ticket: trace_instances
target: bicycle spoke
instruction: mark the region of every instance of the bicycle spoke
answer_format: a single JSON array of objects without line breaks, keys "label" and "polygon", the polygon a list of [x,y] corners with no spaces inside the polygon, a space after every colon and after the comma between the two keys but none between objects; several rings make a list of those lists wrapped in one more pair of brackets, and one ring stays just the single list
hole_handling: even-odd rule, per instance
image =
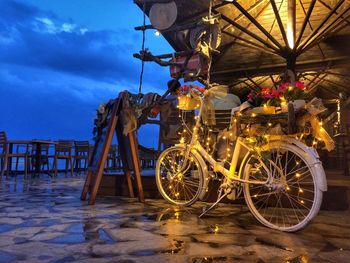
[{"label": "bicycle spoke", "polygon": [[[272,146],[268,147],[268,151],[260,157],[251,157],[247,170],[245,180],[249,181],[267,179],[267,173],[271,173],[271,180],[265,185],[244,184],[244,190],[246,199],[252,212],[260,222],[270,227],[290,231],[303,227],[310,219],[308,219],[314,208],[314,204],[316,197],[316,187],[313,172],[303,156],[298,154],[298,149],[291,146],[291,149],[296,149],[296,151],[289,150],[286,144]],[[256,163],[264,163],[270,171],[256,171]],[[307,155],[299,150],[300,153]]]},{"label": "bicycle spoke", "polygon": [[[200,178],[201,174],[199,169],[200,165],[191,154],[187,160],[186,161],[185,157],[184,149],[174,147],[174,149],[170,149],[169,151],[164,153],[164,156],[159,160],[162,160],[159,165],[159,169],[157,182],[160,189],[161,194],[168,200],[174,203],[181,205],[186,205],[196,200],[197,197],[201,190],[202,190],[201,185],[202,184]],[[197,177],[193,177],[193,174],[198,174]],[[186,162],[186,167],[184,167],[185,160]]]}]

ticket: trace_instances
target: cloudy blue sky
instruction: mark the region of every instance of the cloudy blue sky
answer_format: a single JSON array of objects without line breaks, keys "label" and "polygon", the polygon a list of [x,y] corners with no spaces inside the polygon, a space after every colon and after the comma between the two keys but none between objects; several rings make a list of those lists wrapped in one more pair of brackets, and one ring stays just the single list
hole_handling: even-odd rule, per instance
[{"label": "cloudy blue sky", "polygon": [[[127,90],[137,94],[141,63],[131,56],[141,49],[142,34],[133,30],[134,27],[142,24],[142,13],[132,0],[0,0],[0,130],[5,130],[10,139],[31,139],[35,138],[48,139],[91,139],[92,124],[96,109],[101,102],[117,96],[120,91]],[[169,76],[167,68],[162,68],[154,64],[146,64],[143,92],[153,91],[163,93]],[[162,37],[155,36],[153,31],[148,31],[145,44],[156,54],[172,52],[171,48]],[[154,128],[142,128],[142,143],[148,146],[154,146],[157,140],[154,135]]]}]

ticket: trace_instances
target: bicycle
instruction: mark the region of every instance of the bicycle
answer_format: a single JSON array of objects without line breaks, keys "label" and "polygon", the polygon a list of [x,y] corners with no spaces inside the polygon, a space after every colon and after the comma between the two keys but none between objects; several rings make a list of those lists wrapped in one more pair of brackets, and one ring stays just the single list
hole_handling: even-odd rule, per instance
[{"label": "bicycle", "polygon": [[[247,138],[241,136],[237,137],[229,168],[225,168],[224,163],[215,160],[200,142],[198,138],[205,98],[209,91],[200,92],[194,88],[189,91],[190,96],[199,102],[199,111],[189,144],[181,143],[171,147],[162,152],[157,162],[156,169],[156,181],[159,192],[168,202],[180,206],[189,206],[204,197],[207,191],[208,185],[213,173],[220,173],[223,177],[219,190],[217,201],[202,213],[200,217],[204,215],[217,205],[226,195],[234,199],[242,192],[248,207],[255,218],[265,226],[282,231],[293,232],[301,229],[307,225],[318,213],[321,205],[323,192],[327,190],[325,173],[316,150],[291,136],[285,135],[271,137],[268,143],[254,149],[246,142]],[[248,151],[239,165],[239,156],[243,148]]]}]

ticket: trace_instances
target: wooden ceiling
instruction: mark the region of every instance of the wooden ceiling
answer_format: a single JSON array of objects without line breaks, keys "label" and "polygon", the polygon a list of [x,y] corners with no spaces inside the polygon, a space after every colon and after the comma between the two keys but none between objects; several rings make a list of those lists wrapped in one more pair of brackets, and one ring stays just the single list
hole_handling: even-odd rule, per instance
[{"label": "wooden ceiling", "polygon": [[[220,25],[222,33],[222,43],[218,49],[220,53],[214,56],[211,76],[213,81],[229,85],[237,92],[244,94],[247,90],[265,87],[271,87],[278,81],[279,75],[285,71],[287,67],[294,69],[298,77],[306,83],[315,95],[325,98],[338,98],[340,91],[350,97],[350,0],[233,0],[229,1],[215,0],[213,4],[213,13],[221,14]],[[175,24],[168,30],[161,32],[176,51],[186,50],[190,48],[187,39],[187,31],[174,30],[181,26],[185,26],[197,21],[208,14],[209,0],[175,0],[178,8],[178,16]],[[147,0],[146,14],[148,14],[152,2],[169,2],[169,0]],[[286,27],[289,22],[289,28],[295,27],[294,39],[290,37],[294,32]],[[139,6],[142,7],[142,0],[137,0]],[[156,49],[151,51],[156,54]]]}]

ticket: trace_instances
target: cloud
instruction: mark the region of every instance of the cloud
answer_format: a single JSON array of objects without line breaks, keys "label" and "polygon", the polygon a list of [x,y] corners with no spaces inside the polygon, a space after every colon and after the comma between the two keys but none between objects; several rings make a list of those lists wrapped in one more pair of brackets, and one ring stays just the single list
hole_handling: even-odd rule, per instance
[{"label": "cloud", "polygon": [[[127,90],[134,93],[138,93],[139,77],[142,63],[132,58],[132,54],[140,49],[141,43],[141,34],[126,29],[106,30],[92,30],[84,25],[80,25],[71,19],[65,20],[50,12],[45,12],[35,7],[13,0],[0,0],[0,7],[1,12],[0,21],[0,110],[7,113],[0,120],[0,130],[7,130],[11,139],[30,139],[34,138],[53,139],[64,138],[85,139],[90,138],[95,110],[102,101],[106,101],[117,96],[120,91]],[[147,62],[145,69],[143,92],[164,92],[169,70]],[[152,134],[153,128],[146,128],[146,134]]]},{"label": "cloud", "polygon": [[[140,34],[127,30],[121,29],[113,31],[91,31],[86,27],[77,25],[72,21],[63,21],[52,14],[43,12],[32,7],[13,1],[8,1],[6,5],[9,11],[5,17],[0,17],[0,35],[3,36],[0,40],[0,62],[10,64],[15,64],[59,71],[86,77],[93,79],[112,82],[119,81],[123,81],[136,84],[138,81],[138,70],[140,62],[132,58],[132,53],[139,50]],[[158,73],[167,72],[164,70],[159,70],[159,66],[152,64],[152,68],[158,68]],[[149,80],[155,83],[159,80],[159,75],[154,79]],[[28,11],[27,17],[23,15],[26,10]],[[17,21],[14,23],[8,23],[8,21]]]}]

